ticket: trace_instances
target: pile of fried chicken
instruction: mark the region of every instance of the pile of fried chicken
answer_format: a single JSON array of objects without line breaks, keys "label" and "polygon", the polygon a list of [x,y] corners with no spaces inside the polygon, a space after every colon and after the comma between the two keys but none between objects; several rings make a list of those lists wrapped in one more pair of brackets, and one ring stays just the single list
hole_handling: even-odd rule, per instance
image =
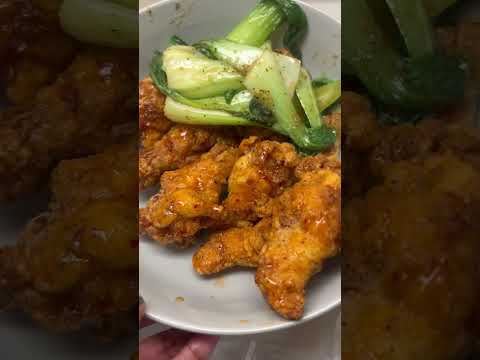
[{"label": "pile of fried chicken", "polygon": [[[465,103],[416,124],[381,126],[372,105],[366,97],[352,92],[344,92],[342,96],[343,124],[344,187],[343,206],[343,303],[342,358],[350,360],[376,359],[388,360],[421,359],[435,360],[464,359],[480,344],[480,318],[477,311],[480,298],[480,222],[480,133],[472,124],[476,114],[477,98],[471,99],[468,93]],[[478,93],[480,54],[480,26],[476,24],[464,24],[455,28],[441,29],[440,34],[451,53],[459,53],[467,57],[472,65],[474,77],[472,94]]]},{"label": "pile of fried chicken", "polygon": [[18,201],[28,207],[29,196],[49,184],[50,201],[47,210],[27,223],[16,245],[0,248],[0,309],[23,311],[46,327],[60,331],[93,329],[106,338],[127,332],[137,331],[138,281],[138,192],[137,165],[138,153],[137,110],[138,56],[136,52],[101,48],[78,43],[61,31],[57,14],[61,2],[56,0],[6,0],[0,5],[0,67],[6,87],[8,106],[0,111],[0,202]]},{"label": "pile of fried chicken", "polygon": [[[304,313],[305,289],[312,276],[321,270],[325,260],[340,253],[340,230],[341,168],[335,152],[303,157],[286,140],[263,129],[193,127],[171,123],[163,114],[164,97],[155,87],[150,78],[140,82],[140,117],[141,147],[139,161],[140,190],[159,185],[159,190],[140,211],[140,230],[160,244],[185,248],[195,244],[204,230],[208,230],[207,240],[196,252],[193,258],[193,267],[200,275],[211,275],[232,267],[239,266],[256,268],[256,282],[270,305],[277,313],[288,319],[300,319]],[[333,114],[329,120],[339,126],[340,114]]]}]

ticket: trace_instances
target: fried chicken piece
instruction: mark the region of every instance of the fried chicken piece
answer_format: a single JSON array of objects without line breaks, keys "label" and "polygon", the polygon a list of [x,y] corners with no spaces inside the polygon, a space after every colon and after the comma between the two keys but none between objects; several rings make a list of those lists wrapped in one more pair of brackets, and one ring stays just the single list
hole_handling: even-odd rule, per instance
[{"label": "fried chicken piece", "polygon": [[62,31],[58,17],[58,10],[61,3],[57,0],[3,0],[0,10],[0,21],[2,25],[0,29],[0,81],[6,80],[8,99],[15,104],[23,104],[32,102],[38,90],[54,81],[59,73],[64,71],[73,58],[78,46],[76,42]]},{"label": "fried chicken piece", "polygon": [[480,79],[480,70],[479,66],[480,60],[480,47],[478,40],[480,37],[480,22],[473,23],[467,22],[455,26],[439,28],[437,31],[437,37],[442,49],[443,49],[450,54],[455,55],[460,55],[466,58],[469,63],[472,76],[478,88],[478,82]]},{"label": "fried chicken piece", "polygon": [[340,217],[341,179],[338,171],[330,169],[322,169],[311,172],[304,173],[299,182],[276,199],[272,207],[272,225],[270,230],[265,233],[266,243],[262,250],[256,275],[256,282],[270,305],[277,313],[288,319],[300,319],[303,315],[305,296],[305,288],[313,275],[321,270],[324,260],[339,253],[340,246]]},{"label": "fried chicken piece", "polygon": [[[193,267],[200,275],[211,275],[236,266],[251,267],[257,267],[260,263],[260,257],[266,242],[275,238],[277,234],[272,232],[272,222],[270,205],[265,207],[264,214],[266,217],[255,226],[251,226],[232,228],[212,234],[204,245],[198,249],[193,258]],[[340,172],[340,163],[335,155],[326,156],[324,155],[319,155],[315,157],[307,157],[301,160],[295,171],[297,178],[301,178],[310,176],[309,174],[319,171],[326,171],[326,169],[336,172]],[[280,200],[273,200],[273,207]],[[272,234],[269,236],[264,234]]]},{"label": "fried chicken piece", "polygon": [[227,145],[218,144],[207,153],[201,156],[199,160],[178,170],[164,173],[161,180],[161,187],[160,192],[149,200],[146,207],[140,210],[140,229],[155,240],[165,245],[173,244],[179,247],[187,247],[195,243],[195,237],[201,229],[205,229],[221,217],[222,209],[220,202],[220,195],[230,173],[238,157],[238,149]]},{"label": "fried chicken piece", "polygon": [[117,146],[103,154],[82,159],[63,161],[54,173],[51,185],[54,195],[49,210],[32,220],[25,229],[17,245],[0,250],[0,292],[7,295],[2,301],[3,306],[23,311],[47,328],[58,331],[73,331],[87,328],[97,330],[106,337],[127,331],[137,331],[137,318],[134,311],[138,303],[138,225],[136,171],[137,145],[133,142],[127,145]]},{"label": "fried chicken piece", "polygon": [[373,174],[378,175],[382,172],[384,167],[394,162],[402,160],[407,160],[412,158],[429,152],[433,145],[433,139],[432,135],[427,129],[411,124],[403,124],[385,129],[382,140],[380,141],[372,152],[370,158],[370,167]]},{"label": "fried chicken piece", "polygon": [[295,180],[294,173],[296,167],[301,160],[292,144],[269,141],[262,141],[256,137],[251,137],[241,142],[240,149],[244,155],[236,163],[229,178],[228,185],[229,194],[224,203],[225,223],[235,223],[239,221],[254,221],[258,219],[262,208],[266,205],[268,201],[277,196],[293,184]]},{"label": "fried chicken piece", "polygon": [[136,141],[130,141],[125,144],[115,145],[103,153],[92,156],[60,162],[53,172],[51,179],[52,201],[50,209],[67,213],[79,208],[90,202],[107,198],[121,197],[133,203],[138,201],[138,180],[136,176],[138,151]]},{"label": "fried chicken piece", "polygon": [[453,152],[457,155],[466,156],[480,152],[480,136],[473,128],[454,122],[446,123],[440,127],[438,119],[423,120],[419,125],[403,124],[385,128],[383,132],[383,138],[371,152],[363,156],[369,158],[370,164],[368,165],[371,173],[379,177],[388,170],[389,165],[399,161],[409,160],[429,154],[434,153]]},{"label": "fried chicken piece", "polygon": [[347,148],[351,148],[360,151],[368,150],[377,144],[381,137],[380,129],[368,98],[352,92],[342,92],[342,142]]},{"label": "fried chicken piece", "polygon": [[[468,325],[478,303],[478,257],[479,245],[477,239],[480,229],[476,219],[480,209],[480,173],[468,162],[450,153],[440,154],[429,154],[419,158],[396,162],[386,169],[383,182],[369,191],[364,197],[349,202],[344,213],[345,261],[343,283],[343,291],[350,291],[343,306],[345,325],[344,332],[351,340],[346,348],[350,359],[362,359],[367,352],[386,359],[426,359],[445,360],[461,356],[469,349],[472,340],[468,330]],[[378,303],[364,303],[372,299],[371,290],[378,294]]]},{"label": "fried chicken piece", "polygon": [[108,146],[125,136],[124,129],[128,133],[135,130],[124,126],[134,119],[137,101],[129,102],[138,97],[135,93],[135,76],[134,57],[125,52],[94,50],[79,55],[65,73],[61,75],[55,83],[39,92],[32,106],[27,106],[15,111],[10,110],[3,118],[0,127],[0,200],[11,199],[34,190],[45,180],[51,169],[59,160],[101,152]]},{"label": "fried chicken piece", "polygon": [[263,235],[264,231],[268,230],[271,225],[269,218],[263,220],[254,227],[250,226],[239,228],[233,228],[215,233],[209,236],[208,241],[197,250],[193,257],[192,262],[193,266],[197,273],[204,275],[212,275],[233,267],[239,266],[244,267],[257,267],[259,263],[259,259],[261,251],[265,243],[265,239]]},{"label": "fried chicken piece", "polygon": [[366,358],[387,360],[432,360],[465,359],[466,338],[464,332],[456,333],[454,328],[447,332],[452,336],[447,337],[420,314],[414,313],[407,308],[387,299],[381,294],[369,292],[365,294],[348,293],[342,297],[342,337],[347,340],[342,343],[342,358],[350,360],[362,360]]},{"label": "fried chicken piece", "polygon": [[170,171],[178,169],[197,160],[201,155],[209,150],[217,143],[229,143],[228,138],[220,131],[204,127],[198,127],[183,125],[175,125],[158,141],[149,148],[141,149],[139,157],[139,169],[140,189],[144,189],[156,185],[165,171]]},{"label": "fried chicken piece", "polygon": [[163,111],[165,102],[165,97],[155,86],[151,78],[147,77],[139,83],[139,127],[141,134],[141,144],[142,148],[147,149],[152,148],[156,142],[160,140],[165,133],[171,128],[172,124],[164,115]]},{"label": "fried chicken piece", "polygon": [[297,179],[301,179],[302,177],[307,175],[312,172],[323,169],[328,169],[339,172],[341,171],[341,163],[336,153],[328,153],[324,154],[320,154],[315,156],[310,156],[302,158],[295,170],[295,175]]}]

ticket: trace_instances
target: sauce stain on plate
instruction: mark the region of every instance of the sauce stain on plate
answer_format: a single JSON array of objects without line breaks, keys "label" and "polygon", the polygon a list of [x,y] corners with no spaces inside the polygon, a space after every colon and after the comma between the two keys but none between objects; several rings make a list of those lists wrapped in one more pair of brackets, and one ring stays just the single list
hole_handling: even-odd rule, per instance
[{"label": "sauce stain on plate", "polygon": [[242,324],[248,324],[249,322],[249,320],[240,320],[239,323]]},{"label": "sauce stain on plate", "polygon": [[224,277],[220,277],[216,279],[215,278],[214,285],[215,287],[220,288],[224,288],[225,286],[225,281]]},{"label": "sauce stain on plate", "polygon": [[175,302],[178,304],[185,302],[185,299],[183,297],[179,296],[175,298]]}]

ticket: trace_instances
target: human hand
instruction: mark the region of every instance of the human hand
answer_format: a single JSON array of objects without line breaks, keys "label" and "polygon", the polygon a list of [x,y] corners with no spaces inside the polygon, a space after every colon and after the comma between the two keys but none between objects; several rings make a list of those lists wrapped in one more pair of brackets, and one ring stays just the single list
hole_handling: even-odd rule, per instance
[{"label": "human hand", "polygon": [[[195,334],[172,329],[152,336],[140,342],[139,349],[139,360],[207,360],[215,348],[219,338],[214,336]],[[140,328],[153,324],[153,322],[144,318],[145,308],[145,304],[141,304],[139,308],[139,318]]]}]

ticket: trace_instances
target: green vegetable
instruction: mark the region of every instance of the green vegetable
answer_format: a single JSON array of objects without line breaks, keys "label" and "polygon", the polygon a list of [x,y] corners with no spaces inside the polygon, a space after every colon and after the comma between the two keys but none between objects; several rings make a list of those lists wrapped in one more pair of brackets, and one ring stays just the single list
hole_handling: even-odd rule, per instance
[{"label": "green vegetable", "polygon": [[325,84],[326,85],[315,86],[319,83],[313,83],[314,91],[315,96],[320,113],[322,113],[334,104],[340,99],[341,95],[341,81],[333,81]]},{"label": "green vegetable", "polygon": [[[186,124],[203,125],[258,126],[269,127],[278,132],[287,136],[296,136],[293,140],[300,147],[309,151],[316,151],[323,150],[333,145],[336,140],[335,130],[323,125],[313,128],[308,128],[296,111],[292,100],[287,91],[274,53],[266,51],[274,65],[271,70],[262,72],[270,67],[261,66],[263,57],[257,62],[249,76],[257,77],[260,84],[272,81],[267,90],[260,87],[253,87],[250,91],[244,90],[238,93],[228,92],[223,96],[201,99],[189,99],[168,86],[166,74],[162,67],[163,63],[162,53],[157,54],[151,64],[151,76],[155,84],[167,97],[165,112],[166,116],[173,121]],[[271,92],[275,97],[265,98],[261,101],[266,92]],[[281,121],[274,121],[279,118],[279,114],[284,114],[280,117]],[[276,114],[271,109],[278,109]],[[244,83],[248,84],[248,76]],[[271,107],[265,105],[269,103]]]},{"label": "green vegetable", "polygon": [[275,122],[271,111],[261,103],[258,99],[254,97],[251,102],[249,107],[250,113],[248,119],[256,122],[262,125],[269,126],[273,126]]},{"label": "green vegetable", "polygon": [[308,20],[302,8],[295,2],[291,0],[276,0],[277,4],[280,6],[286,17],[289,26],[284,37],[284,46],[288,48],[293,55],[300,59],[302,58],[300,47],[300,45],[306,35],[308,28]]},{"label": "green vegetable", "polygon": [[459,0],[423,0],[423,2],[427,10],[430,17],[435,17],[439,15],[443,12],[448,8],[454,5]]},{"label": "green vegetable", "polygon": [[242,82],[244,78],[234,68],[220,61],[209,59],[197,51],[194,47],[178,45],[169,47],[163,54],[163,68],[166,73],[168,81],[168,86],[188,98],[195,99],[219,96],[223,95],[227,90],[235,90],[243,88]]},{"label": "green vegetable", "polygon": [[172,89],[168,85],[167,76],[163,68],[163,53],[157,53],[150,66],[150,75],[156,87],[166,96],[177,102],[194,108],[208,110],[218,110],[227,112],[237,117],[242,117],[248,120],[257,122],[260,124],[268,124],[272,122],[272,113],[266,108],[261,108],[260,104],[256,101],[251,93],[247,90],[229,90],[222,96],[199,99],[191,99],[184,96],[177,91]]},{"label": "green vegetable", "polygon": [[282,128],[299,147],[309,150],[316,151],[324,150],[335,142],[335,135],[334,130],[325,127],[315,128],[308,128],[299,114],[298,114],[285,86],[281,73],[273,52],[265,51],[262,56],[256,63],[247,76],[245,80],[245,86],[267,107],[271,109],[280,127]]},{"label": "green vegetable", "polygon": [[[298,46],[306,32],[307,20],[301,8],[291,0],[262,0],[246,19],[241,22],[226,39],[206,41],[190,46],[177,37],[172,37],[171,41],[172,46],[163,52],[156,55],[151,63],[150,74],[157,88],[167,96],[164,111],[166,116],[174,122],[196,125],[221,126],[256,126],[267,127],[291,138],[296,145],[304,151],[312,152],[320,151],[332,146],[336,141],[335,130],[324,125],[318,108],[316,95],[308,72],[301,67],[301,60],[272,51],[272,45],[269,38],[285,19],[290,24],[283,42],[293,51],[298,53]],[[306,113],[310,124],[304,118]]]},{"label": "green vegetable", "polygon": [[[397,26],[397,22],[394,16],[391,12],[389,6],[385,0],[366,0],[366,1],[370,8],[378,25],[383,29],[384,36],[388,41],[389,45],[403,52],[405,49],[405,41],[402,34]],[[417,0],[411,9],[407,7],[406,12],[414,11],[417,8],[422,6],[423,4],[429,18],[433,21],[435,17],[439,15],[449,7],[453,5],[458,0]],[[397,1],[402,5],[407,4],[412,0],[407,0],[405,4],[401,1]],[[420,19],[420,25],[426,23],[425,19]],[[342,66],[342,72],[346,73],[348,69]],[[409,26],[409,20],[407,17],[407,21],[403,23]],[[413,36],[416,37],[414,32],[412,29]],[[415,38],[411,39],[414,43]]]},{"label": "green vegetable", "polygon": [[302,68],[300,60],[291,57],[276,53],[273,53],[276,61],[278,63],[283,80],[291,99],[295,93],[300,76],[300,72]]},{"label": "green vegetable", "polygon": [[373,96],[383,103],[408,110],[426,110],[444,107],[457,102],[463,97],[465,88],[467,69],[465,63],[459,59],[437,55],[424,56],[413,60],[402,58],[395,48],[391,47],[385,38],[382,30],[377,24],[370,9],[364,0],[346,0],[342,1],[343,17],[342,55],[351,68]]},{"label": "green vegetable", "polygon": [[325,77],[320,77],[322,78],[317,78],[313,80],[312,81],[312,85],[314,88],[318,88],[331,83],[335,82],[335,81]]},{"label": "green vegetable", "polygon": [[201,109],[210,110],[221,110],[236,113],[248,113],[249,111],[250,103],[253,97],[250,92],[243,90],[245,91],[235,93],[230,102],[226,100],[225,96],[220,96],[202,99],[189,99],[178,92],[170,88],[167,81],[167,76],[163,68],[163,53],[158,53],[153,59],[150,68],[150,75],[156,86],[163,94],[182,104]]},{"label": "green vegetable", "polygon": [[433,30],[430,21],[430,19],[425,9],[423,2],[418,0],[386,0],[402,34],[409,53],[411,57],[419,57],[433,54],[435,50]]},{"label": "green vegetable", "polygon": [[166,117],[174,122],[192,125],[224,126],[258,126],[258,123],[239,117],[233,115],[223,111],[197,109],[197,108],[182,104],[173,100],[172,98],[168,97],[165,103],[164,112]]},{"label": "green vegetable", "polygon": [[203,41],[195,45],[197,49],[205,49],[211,53],[214,58],[223,61],[236,68],[235,69],[243,74],[246,74],[254,63],[259,59],[263,52],[262,48],[237,43],[226,39],[221,39],[217,40],[213,40]]},{"label": "green vegetable", "polygon": [[120,48],[138,48],[139,27],[138,18],[138,11],[126,7],[115,3],[103,0],[65,0],[61,7],[59,15],[61,24],[64,31],[80,41],[105,46]]},{"label": "green vegetable", "polygon": [[[239,90],[228,90],[224,95],[225,101],[228,103],[226,104],[231,104],[236,95],[242,91]],[[248,91],[244,91],[247,92],[248,94]]]},{"label": "green vegetable", "polygon": [[[260,48],[236,43],[228,40],[212,40],[202,42],[197,44],[197,48],[204,48],[210,52],[217,59],[225,62],[232,66],[241,73],[245,75],[262,55],[264,51]],[[281,72],[290,96],[293,96],[299,79],[301,64],[300,60],[278,53],[274,53],[277,61],[279,63]]]},{"label": "green vegetable", "polygon": [[170,45],[183,45],[188,46],[188,43],[184,41],[184,40],[177,36],[172,36],[169,41]]},{"label": "green vegetable", "polygon": [[310,123],[311,127],[319,127],[322,125],[322,121],[320,113],[312,84],[312,81],[310,76],[306,70],[302,69],[300,75],[300,79],[296,90],[297,96],[301,104]]},{"label": "green vegetable", "polygon": [[308,21],[306,16],[301,7],[292,0],[262,0],[250,14],[225,38],[237,43],[259,47],[265,43],[270,37],[273,32],[286,20],[289,25],[284,37],[284,46],[288,48],[292,54],[301,59],[300,45],[307,32],[308,26]]},{"label": "green vegetable", "polygon": [[284,15],[281,9],[277,5],[274,0],[265,0],[258,3],[251,13],[227,35],[226,39],[237,43],[259,47],[269,40],[273,32],[281,25],[284,20]]},{"label": "green vegetable", "polygon": [[110,2],[118,4],[131,9],[138,9],[139,5],[139,1],[137,0],[107,0]]},{"label": "green vegetable", "polygon": [[265,42],[261,47],[262,50],[268,50],[273,51],[273,46],[271,41],[269,40]]}]

